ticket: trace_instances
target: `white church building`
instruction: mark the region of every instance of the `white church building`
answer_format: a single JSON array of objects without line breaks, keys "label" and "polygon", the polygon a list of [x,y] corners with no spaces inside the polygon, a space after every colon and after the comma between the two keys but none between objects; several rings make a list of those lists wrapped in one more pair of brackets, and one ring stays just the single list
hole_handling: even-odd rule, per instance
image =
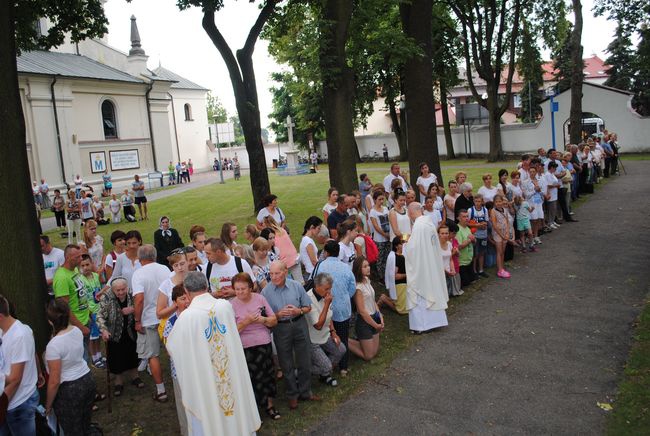
[{"label": "white church building", "polygon": [[[45,179],[51,187],[61,187],[71,183],[78,173],[87,184],[100,184],[105,170],[109,171],[115,182],[130,180],[135,173],[143,176],[156,171],[166,173],[169,163],[192,160],[196,172],[212,166],[212,153],[206,144],[209,138],[208,122],[206,108],[207,89],[160,66],[152,71],[147,66],[147,56],[141,45],[135,17],[131,17],[131,48],[128,54],[109,46],[106,39],[90,39],[75,44],[68,42],[51,51],[23,52],[17,59],[20,93],[26,128],[26,143],[31,179],[36,180]],[[46,28],[48,20],[41,20],[40,25]]]}]

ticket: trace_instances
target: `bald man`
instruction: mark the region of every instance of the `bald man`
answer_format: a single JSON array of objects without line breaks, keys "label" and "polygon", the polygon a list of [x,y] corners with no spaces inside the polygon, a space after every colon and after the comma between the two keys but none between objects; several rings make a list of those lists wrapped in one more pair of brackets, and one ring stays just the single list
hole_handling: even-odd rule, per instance
[{"label": "bald man", "polygon": [[[262,292],[278,319],[278,324],[273,330],[273,338],[277,351],[278,359],[283,372],[286,386],[286,393],[289,400],[289,408],[292,410],[297,408],[299,399],[304,401],[321,399],[311,393],[311,345],[308,327],[304,314],[311,311],[311,300],[300,283],[287,278],[288,270],[286,265],[281,261],[274,261],[270,267],[271,280]],[[296,368],[298,373],[297,379],[294,375]]]}]

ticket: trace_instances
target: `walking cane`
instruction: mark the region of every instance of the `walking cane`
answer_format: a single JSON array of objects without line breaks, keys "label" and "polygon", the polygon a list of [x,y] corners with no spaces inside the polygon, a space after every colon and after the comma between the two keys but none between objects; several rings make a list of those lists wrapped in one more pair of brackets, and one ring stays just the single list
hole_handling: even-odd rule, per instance
[{"label": "walking cane", "polygon": [[105,351],[106,353],[106,379],[107,387],[108,409],[108,413],[112,415],[112,396],[111,379],[109,366],[108,362],[109,362],[108,348],[106,343]]}]

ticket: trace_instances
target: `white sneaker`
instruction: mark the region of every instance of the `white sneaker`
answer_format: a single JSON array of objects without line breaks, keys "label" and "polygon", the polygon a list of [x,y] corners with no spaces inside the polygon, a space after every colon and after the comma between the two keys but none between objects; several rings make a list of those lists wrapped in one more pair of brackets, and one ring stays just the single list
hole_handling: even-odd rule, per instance
[{"label": "white sneaker", "polygon": [[548,226],[553,229],[554,229],[554,230],[559,228],[560,227],[555,224],[556,223],[552,223]]},{"label": "white sneaker", "polygon": [[534,243],[537,245],[542,244],[542,242],[540,238],[538,237],[537,237],[533,239]]}]

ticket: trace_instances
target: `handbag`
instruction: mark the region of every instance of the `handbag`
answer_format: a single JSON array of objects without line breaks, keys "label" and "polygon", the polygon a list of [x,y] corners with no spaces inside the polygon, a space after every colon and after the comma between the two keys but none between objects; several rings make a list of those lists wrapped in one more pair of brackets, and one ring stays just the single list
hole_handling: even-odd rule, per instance
[{"label": "handbag", "polygon": [[305,292],[308,292],[314,288],[314,278],[316,277],[318,268],[322,262],[323,261],[318,261],[308,280],[305,282],[304,287]]}]

